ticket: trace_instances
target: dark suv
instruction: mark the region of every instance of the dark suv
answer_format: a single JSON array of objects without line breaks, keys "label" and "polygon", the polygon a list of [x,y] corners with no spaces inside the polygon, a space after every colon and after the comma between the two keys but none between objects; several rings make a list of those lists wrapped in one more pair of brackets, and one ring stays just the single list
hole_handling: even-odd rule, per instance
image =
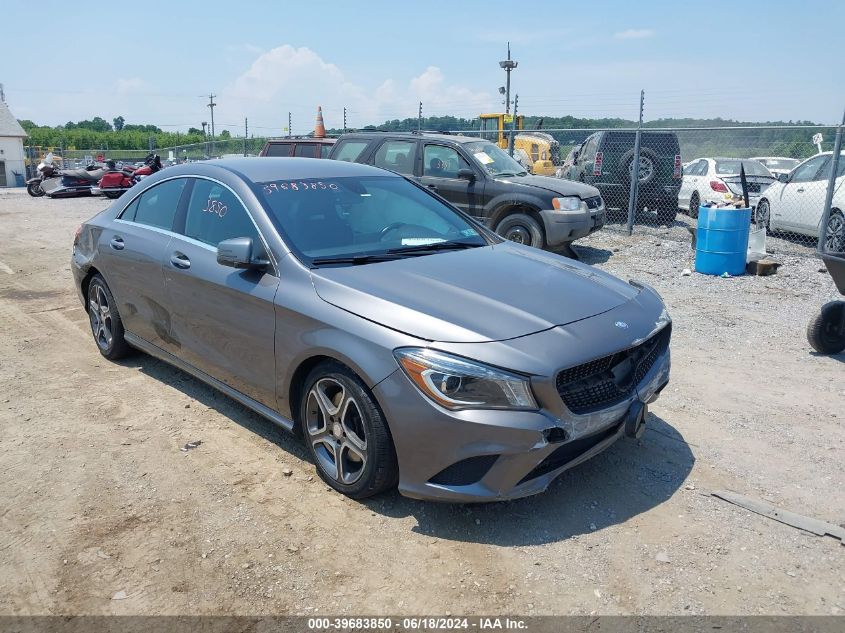
[{"label": "dark suv", "polygon": [[529,175],[522,166],[496,145],[483,139],[438,133],[393,133],[364,132],[343,135],[337,141],[329,155],[331,159],[369,164],[396,172],[417,181],[463,211],[481,221],[507,239],[539,248],[564,246],[601,228],[605,221],[605,207],[598,190],[591,186],[550,177]]},{"label": "dark suv", "polygon": [[[583,143],[572,150],[565,166],[557,172],[560,177],[593,185],[600,190],[612,217],[627,218],[627,213],[634,152],[635,131],[599,131],[589,136]],[[678,207],[678,195],[682,181],[682,168],[678,138],[674,132],[643,132],[641,136],[638,212],[646,210],[656,213],[659,222],[670,223],[675,220]]]},{"label": "dark suv", "polygon": [[332,138],[297,137],[290,137],[282,139],[274,139],[268,140],[259,155],[261,156],[280,157],[291,157],[326,158],[328,155],[336,139]]}]

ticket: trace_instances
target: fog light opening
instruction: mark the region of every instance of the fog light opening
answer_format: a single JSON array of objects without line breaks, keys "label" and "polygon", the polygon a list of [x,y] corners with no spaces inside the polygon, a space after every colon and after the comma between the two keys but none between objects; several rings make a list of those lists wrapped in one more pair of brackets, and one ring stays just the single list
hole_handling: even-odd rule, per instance
[{"label": "fog light opening", "polygon": [[544,437],[548,443],[556,443],[565,441],[567,439],[567,435],[566,431],[562,428],[558,427],[553,427],[545,430],[543,432]]}]

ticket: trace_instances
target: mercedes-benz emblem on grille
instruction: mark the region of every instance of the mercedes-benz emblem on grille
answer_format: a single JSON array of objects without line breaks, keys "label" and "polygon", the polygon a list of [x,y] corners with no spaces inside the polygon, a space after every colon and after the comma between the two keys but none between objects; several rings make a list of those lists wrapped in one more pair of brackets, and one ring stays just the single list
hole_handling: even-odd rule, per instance
[{"label": "mercedes-benz emblem on grille", "polygon": [[615,326],[621,329],[626,329],[628,328],[628,324],[626,322],[622,321],[617,321],[616,323],[615,321]]}]

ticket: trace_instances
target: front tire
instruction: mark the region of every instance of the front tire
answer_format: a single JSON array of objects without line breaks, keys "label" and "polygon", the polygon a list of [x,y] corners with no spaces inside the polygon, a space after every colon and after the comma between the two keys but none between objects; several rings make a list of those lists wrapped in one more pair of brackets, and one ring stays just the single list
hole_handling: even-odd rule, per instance
[{"label": "front tire", "polygon": [[340,363],[329,361],[320,364],[311,371],[305,381],[305,387],[299,406],[301,430],[310,454],[323,481],[337,491],[353,499],[363,499],[377,494],[395,486],[398,481],[398,465],[393,444],[383,414],[364,383],[348,368]]},{"label": "front tire", "polygon": [[755,211],[755,223],[757,229],[764,228],[769,232],[771,232],[770,227],[771,214],[770,203],[765,198],[759,201]]},{"label": "front tire", "polygon": [[87,308],[92,334],[100,352],[104,357],[110,360],[117,360],[126,356],[132,350],[124,338],[124,330],[115,299],[102,276],[98,274],[91,279],[88,288],[88,304]]},{"label": "front tire", "polygon": [[35,197],[41,197],[45,195],[45,193],[41,186],[40,180],[39,182],[35,182],[27,184],[27,191],[30,196]]},{"label": "front tire", "polygon": [[112,199],[116,199],[120,197],[121,197],[124,192],[122,191],[104,191],[103,193],[107,198]]},{"label": "front tire", "polygon": [[808,341],[815,350],[822,354],[836,354],[845,350],[845,325],[843,325],[843,311],[845,311],[845,301],[833,301],[824,305],[818,315],[812,319],[808,325],[807,334]]},{"label": "front tire", "polygon": [[545,245],[545,241],[542,229],[537,221],[529,215],[522,213],[515,213],[507,216],[501,220],[496,228],[496,233],[508,240],[534,247],[542,249]]}]

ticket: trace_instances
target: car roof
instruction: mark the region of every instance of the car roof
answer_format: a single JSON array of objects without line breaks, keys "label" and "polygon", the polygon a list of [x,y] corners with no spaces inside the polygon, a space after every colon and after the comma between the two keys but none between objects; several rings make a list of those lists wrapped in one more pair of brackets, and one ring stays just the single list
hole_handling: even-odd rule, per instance
[{"label": "car roof", "polygon": [[421,138],[461,144],[472,142],[485,141],[486,139],[461,135],[457,135],[434,132],[395,132],[373,131],[360,131],[358,132],[348,133],[340,137],[339,141],[346,138],[393,138],[408,139],[408,140]]},{"label": "car roof", "polygon": [[168,167],[160,173],[164,173],[168,176],[212,176],[219,175],[220,170],[225,170],[241,178],[256,182],[321,178],[361,177],[372,176],[401,177],[389,171],[374,167],[357,163],[311,158],[289,157],[247,157],[243,158],[219,159],[179,165]]},{"label": "car roof", "polygon": [[292,137],[268,139],[266,144],[269,144],[299,142],[312,142],[317,144],[322,143],[327,143],[332,144],[336,142],[337,138],[333,137],[323,137],[319,138],[303,136],[292,136]]}]

